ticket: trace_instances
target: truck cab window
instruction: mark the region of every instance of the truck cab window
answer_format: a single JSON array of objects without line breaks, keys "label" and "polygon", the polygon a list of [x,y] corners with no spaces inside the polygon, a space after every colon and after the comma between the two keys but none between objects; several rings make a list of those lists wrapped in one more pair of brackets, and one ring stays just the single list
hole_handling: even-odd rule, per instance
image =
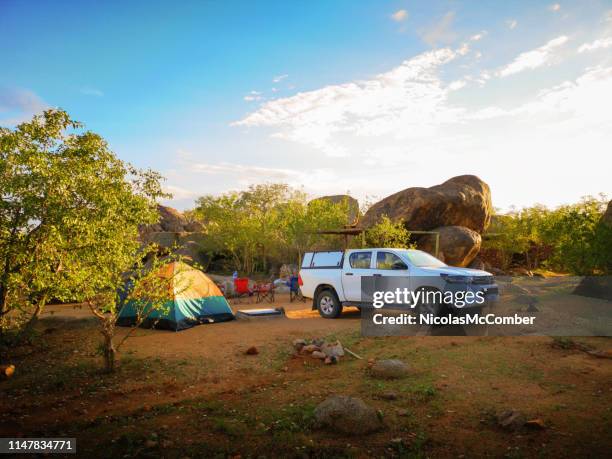
[{"label": "truck cab window", "polygon": [[354,252],[349,256],[349,261],[351,268],[358,269],[369,269],[370,267],[372,252]]},{"label": "truck cab window", "polygon": [[403,270],[407,269],[406,264],[396,255],[390,252],[378,252],[376,262],[376,268],[386,270]]}]

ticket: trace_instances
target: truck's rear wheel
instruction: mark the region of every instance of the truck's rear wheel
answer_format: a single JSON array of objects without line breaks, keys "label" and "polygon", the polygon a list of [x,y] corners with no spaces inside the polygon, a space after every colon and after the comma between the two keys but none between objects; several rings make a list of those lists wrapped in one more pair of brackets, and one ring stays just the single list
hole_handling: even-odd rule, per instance
[{"label": "truck's rear wheel", "polygon": [[323,318],[337,318],[341,314],[342,310],[342,306],[334,291],[326,289],[321,291],[317,296],[316,302],[319,313]]}]

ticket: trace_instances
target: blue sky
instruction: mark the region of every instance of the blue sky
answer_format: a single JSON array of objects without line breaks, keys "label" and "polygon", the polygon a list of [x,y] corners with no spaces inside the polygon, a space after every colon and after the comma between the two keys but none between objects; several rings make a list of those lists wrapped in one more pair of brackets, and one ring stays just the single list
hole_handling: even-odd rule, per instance
[{"label": "blue sky", "polygon": [[612,193],[609,175],[612,165],[612,2],[383,1],[278,1],[116,2],[0,0],[0,37],[4,54],[0,71],[0,124],[11,126],[48,107],[63,107],[90,129],[104,136],[118,156],[139,166],[157,168],[167,179],[165,187],[176,195],[171,204],[184,209],[199,195],[243,188],[252,183],[283,181],[303,188],[312,195],[350,193],[361,199],[382,197],[409,186],[431,186],[457,174],[475,173],[491,185],[494,205],[504,209],[541,202],[553,206],[599,192]]}]

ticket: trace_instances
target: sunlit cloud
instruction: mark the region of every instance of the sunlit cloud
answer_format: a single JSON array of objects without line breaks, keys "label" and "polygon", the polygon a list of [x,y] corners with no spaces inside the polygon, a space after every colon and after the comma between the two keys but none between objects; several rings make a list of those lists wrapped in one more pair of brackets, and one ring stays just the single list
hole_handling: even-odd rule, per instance
[{"label": "sunlit cloud", "polygon": [[400,9],[395,12],[391,15],[391,19],[397,22],[401,22],[407,19],[408,18],[408,14],[407,10],[403,9]]},{"label": "sunlit cloud", "polygon": [[531,70],[542,66],[549,65],[554,61],[556,48],[557,49],[568,41],[568,37],[563,35],[551,40],[544,45],[533,50],[519,54],[512,62],[505,66],[497,72],[497,75],[501,77],[506,77],[527,70]]},{"label": "sunlit cloud", "polygon": [[598,39],[592,42],[583,44],[578,48],[578,52],[581,53],[594,51],[596,50],[608,48],[612,46],[612,37],[606,37],[608,38]]},{"label": "sunlit cloud", "polygon": [[272,80],[273,83],[278,83],[287,78],[288,78],[289,75],[287,74],[283,74],[281,75],[275,76]]},{"label": "sunlit cloud", "polygon": [[261,92],[255,91],[253,90],[248,94],[243,97],[243,100],[248,102],[259,101],[263,100],[263,97]]}]

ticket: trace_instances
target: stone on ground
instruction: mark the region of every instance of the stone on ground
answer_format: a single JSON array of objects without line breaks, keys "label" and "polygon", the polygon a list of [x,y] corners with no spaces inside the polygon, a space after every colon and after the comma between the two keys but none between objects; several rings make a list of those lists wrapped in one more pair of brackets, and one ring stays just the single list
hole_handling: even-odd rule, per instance
[{"label": "stone on ground", "polygon": [[321,403],[315,408],[314,415],[317,427],[328,429],[350,435],[357,435],[371,433],[381,430],[384,426],[375,409],[364,402],[361,399],[348,396],[334,395],[329,397]]},{"label": "stone on ground", "polygon": [[409,371],[409,366],[401,360],[395,359],[390,359],[388,360],[380,360],[375,362],[370,368],[371,375],[377,378],[386,379],[397,379],[405,377]]}]

